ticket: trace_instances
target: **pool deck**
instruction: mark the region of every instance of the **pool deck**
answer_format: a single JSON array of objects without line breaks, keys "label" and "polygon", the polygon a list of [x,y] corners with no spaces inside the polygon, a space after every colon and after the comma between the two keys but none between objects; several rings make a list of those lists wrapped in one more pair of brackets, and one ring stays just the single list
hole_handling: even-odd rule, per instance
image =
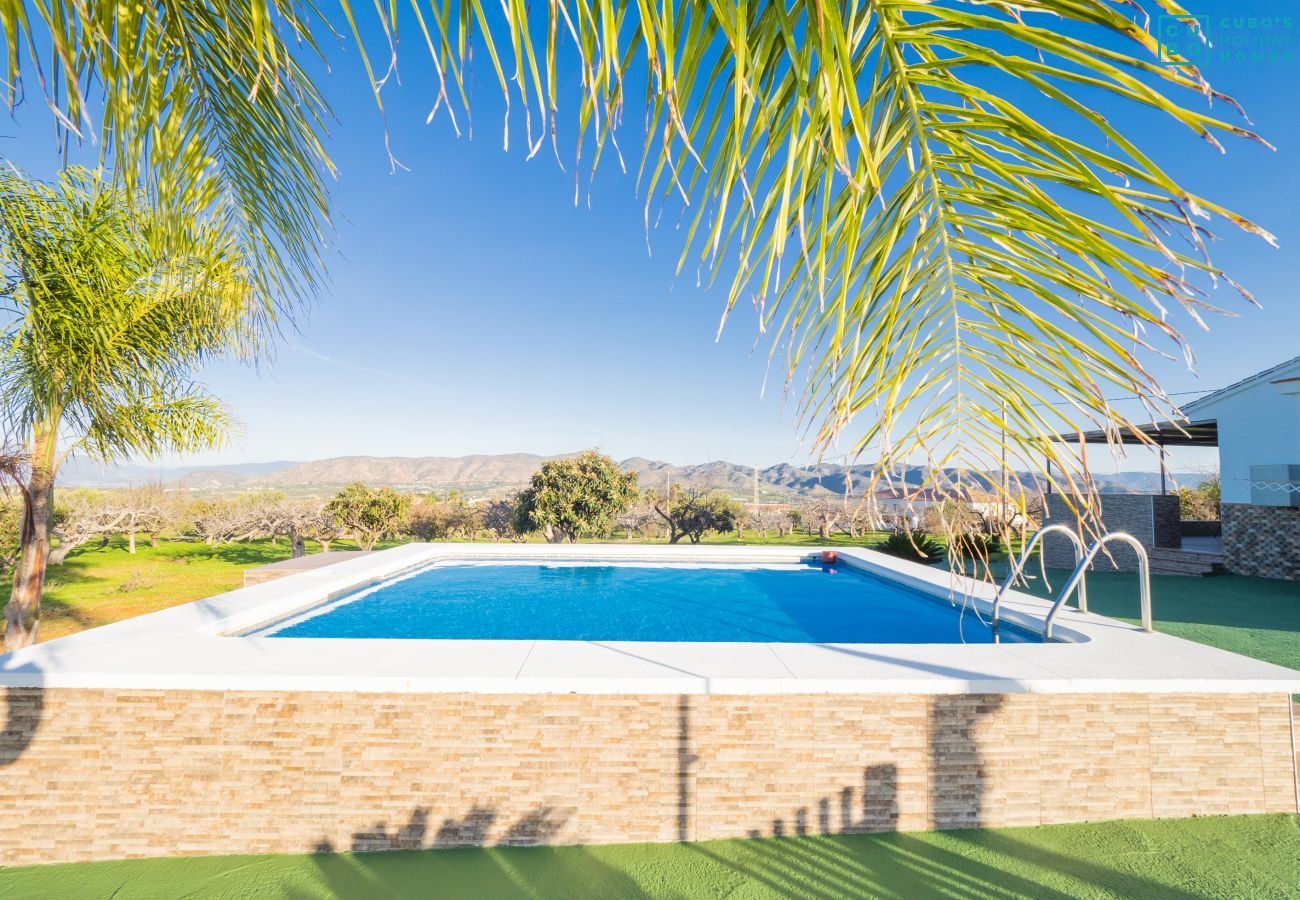
[{"label": "pool deck", "polygon": [[[1060,643],[980,645],[930,644],[697,643],[497,640],[280,639],[236,636],[360,586],[436,560],[510,558],[759,563],[796,562],[816,554],[812,548],[704,546],[411,544],[356,558],[91,630],[0,657],[0,686],[141,689],[630,694],[769,694],[802,693],[906,694],[1021,693],[1300,693],[1300,672],[1159,633],[1147,634],[1126,623],[1067,607],[1055,621]],[[835,548],[842,561],[942,597],[965,591],[986,617],[994,587],[866,550]],[[1003,602],[1004,619],[1037,631],[1050,604],[1014,591]],[[1152,611],[1159,622],[1160,598],[1155,596]]]}]

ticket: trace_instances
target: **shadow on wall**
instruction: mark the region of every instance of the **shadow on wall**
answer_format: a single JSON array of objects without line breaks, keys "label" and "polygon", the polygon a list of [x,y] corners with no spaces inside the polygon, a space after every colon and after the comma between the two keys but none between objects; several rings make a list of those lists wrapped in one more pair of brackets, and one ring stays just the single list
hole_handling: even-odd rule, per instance
[{"label": "shadow on wall", "polygon": [[[930,823],[935,829],[966,828],[924,838],[894,831],[900,822],[899,768],[891,762],[864,767],[861,782],[772,821],[768,830],[752,830],[750,837],[775,837],[781,840],[683,843],[683,850],[711,868],[727,870],[731,887],[779,897],[813,896],[843,900],[867,896],[900,897],[935,895],[972,900],[979,898],[1065,900],[1082,890],[1121,896],[1159,896],[1189,900],[1194,894],[1089,860],[1065,855],[1002,831],[972,830],[983,823],[985,765],[978,752],[977,735],[980,722],[1003,706],[1001,696],[934,697],[929,716]],[[499,815],[489,806],[475,804],[463,817],[445,819],[433,830],[428,808],[416,809],[405,824],[390,829],[385,823],[352,835],[351,850],[445,848],[445,860],[471,875],[475,897],[566,896],[646,897],[646,884],[604,861],[602,852],[579,846],[546,846],[568,823],[568,814],[545,806],[520,819],[489,845]],[[332,896],[422,896],[412,886],[427,884],[429,897],[441,893],[420,853],[341,855],[323,841],[314,860]],[[677,746],[678,836],[689,836],[694,813],[692,793],[697,755],[692,733],[691,697],[679,697]],[[1007,872],[1005,857],[1013,858],[1042,873],[1039,878]],[[530,847],[526,855],[500,851],[503,845]],[[882,831],[866,840],[855,836]]]},{"label": "shadow on wall", "polygon": [[[355,832],[347,849],[358,853],[382,850],[414,850],[432,848],[452,848],[481,847],[489,844],[488,836],[498,817],[495,809],[475,803],[464,817],[444,819],[430,840],[429,831],[429,808],[416,808],[406,823],[389,831],[386,822],[379,822],[370,830]],[[528,814],[507,828],[496,844],[502,846],[535,846],[549,843],[566,824],[570,814],[543,807]],[[319,854],[337,853],[338,849],[328,840],[322,840],[313,850]]]},{"label": "shadow on wall", "polygon": [[0,688],[4,691],[5,709],[5,722],[0,734],[0,768],[11,765],[21,758],[31,745],[44,720],[45,712],[45,691],[39,684],[41,673],[38,668],[28,664],[18,669],[9,669],[27,674],[34,673],[37,677],[37,686]]},{"label": "shadow on wall", "polygon": [[[640,896],[644,894],[629,876],[594,858],[580,846],[546,847],[568,821],[568,814],[546,806],[528,814],[509,826],[499,840],[489,847],[487,838],[498,817],[492,808],[476,803],[464,817],[444,819],[430,837],[430,810],[417,807],[406,823],[389,830],[386,823],[378,823],[373,829],[354,833],[349,848],[354,854],[343,855],[327,840],[317,845],[313,860],[331,897],[440,896],[440,886],[428,881],[428,869],[421,871],[423,853],[367,854],[371,850],[416,850],[435,847],[441,854],[461,855],[459,862],[471,869],[475,896],[494,897],[536,896],[539,890],[568,894],[572,891],[589,892],[590,896]],[[531,858],[532,866],[520,866],[517,856],[508,863],[494,852],[495,847],[528,847],[539,856]],[[412,893],[422,882],[426,888]],[[301,896],[316,898],[316,893]]]}]

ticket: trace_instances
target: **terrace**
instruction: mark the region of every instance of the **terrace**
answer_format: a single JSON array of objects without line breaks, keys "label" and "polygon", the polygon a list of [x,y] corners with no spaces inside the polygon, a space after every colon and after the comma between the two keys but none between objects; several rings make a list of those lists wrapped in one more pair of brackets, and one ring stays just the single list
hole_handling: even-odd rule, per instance
[{"label": "terrace", "polygon": [[[778,564],[806,558],[808,551],[774,547],[410,544],[112,625],[6,656],[0,677],[10,696],[6,752],[13,777],[46,779],[56,767],[66,789],[51,789],[0,828],[8,863],[163,855],[179,844],[203,853],[304,852],[321,845],[376,849],[428,846],[424,830],[367,830],[375,819],[401,823],[421,809],[447,818],[436,846],[717,839],[767,833],[811,820],[843,793],[857,810],[855,830],[1008,826],[1104,818],[1295,811],[1297,799],[1289,694],[1300,691],[1300,673],[1166,634],[1148,634],[1103,615],[1067,610],[1058,620],[1058,643],[992,645],[469,640],[282,639],[238,636],[437,559],[529,558],[567,563],[636,559],[642,564]],[[840,550],[843,562],[946,603],[954,586],[970,597],[969,615],[988,615],[993,586],[862,550]],[[103,771],[109,759],[116,778],[96,791],[94,816],[112,827],[69,831],[66,825],[87,811],[80,769]],[[1003,602],[1008,621],[1040,628],[1046,603],[1017,592]],[[1131,616],[1137,602],[1101,588],[1096,602]],[[139,776],[162,765],[164,774],[140,804]],[[33,820],[52,830],[32,843]],[[143,754],[133,733],[153,734]],[[769,786],[757,794],[741,788],[757,780]]]}]

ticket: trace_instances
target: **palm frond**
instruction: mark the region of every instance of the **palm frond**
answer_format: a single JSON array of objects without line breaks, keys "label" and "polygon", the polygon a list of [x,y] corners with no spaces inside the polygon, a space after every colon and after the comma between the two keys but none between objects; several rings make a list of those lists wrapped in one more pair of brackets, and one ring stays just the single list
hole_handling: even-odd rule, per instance
[{"label": "palm frond", "polygon": [[[1265,230],[1181,185],[1139,139],[1116,125],[1114,112],[1166,122],[1221,149],[1226,138],[1257,139],[1245,128],[1211,113],[1208,100],[1233,108],[1187,60],[1159,60],[1148,14],[1189,15],[1168,0],[1020,0],[1014,2],[870,0],[722,3],[553,0],[539,12],[521,1],[377,4],[371,10],[391,61],[383,75],[371,66],[362,6],[341,0],[338,9],[364,57],[378,99],[395,63],[399,35],[413,30],[434,63],[433,111],[468,121],[467,64],[477,54],[504,91],[532,155],[548,137],[559,157],[567,71],[577,70],[578,84],[566,122],[577,157],[594,168],[617,144],[631,84],[645,81],[643,150],[637,178],[646,202],[647,229],[666,213],[681,217],[681,268],[728,281],[726,310],[750,302],[795,390],[815,447],[826,451],[850,432],[852,452],[875,451],[885,468],[921,458],[941,468],[991,470],[1005,451],[1010,465],[1045,475],[1049,459],[1066,494],[1083,500],[1089,489],[1085,461],[1048,438],[1065,427],[1136,430],[1112,396],[1133,396],[1161,418],[1177,412],[1145,365],[1156,354],[1187,354],[1182,323],[1202,324],[1208,286],[1233,283],[1209,260],[1209,223],[1216,217],[1271,241]],[[45,90],[71,128],[89,119],[82,86],[90,72],[105,86],[102,117],[127,172],[155,163],[164,195],[198,196],[260,254],[276,283],[307,277],[324,215],[322,102],[296,59],[317,57],[313,35],[331,28],[322,7],[251,4],[148,2],[118,21],[83,4],[1,5],[12,82],[24,71],[20,50],[38,18],[50,32],[65,87]]]},{"label": "palm frond", "polygon": [[[319,287],[328,219],[328,180],[333,171],[323,143],[329,110],[302,64],[318,57],[309,23],[299,23],[296,7],[257,0],[251,3],[195,3],[172,0],[125,4],[56,1],[52,3],[0,3],[0,32],[4,36],[11,106],[25,99],[25,81],[37,80],[54,113],[60,139],[96,143],[132,191],[140,180],[165,203],[184,207],[180,222],[206,212],[245,257],[258,261],[254,272],[268,318]],[[308,12],[318,28],[323,24],[309,5]]]},{"label": "palm frond", "polygon": [[227,410],[192,382],[192,372],[206,360],[245,351],[262,339],[250,271],[222,231],[205,220],[193,221],[177,232],[172,217],[158,212],[146,194],[129,191],[95,173],[73,166],[54,183],[33,182],[13,168],[0,168],[0,298],[9,306],[10,322],[0,344],[0,411],[10,434],[27,436],[41,429],[62,431],[61,436],[102,456],[154,455],[162,449],[193,450],[220,444],[222,430],[234,425]]},{"label": "palm frond", "polygon": [[75,449],[83,450],[93,458],[107,461],[128,459],[136,454],[151,459],[169,452],[182,453],[221,449],[239,429],[239,424],[227,406],[196,386],[171,386],[167,393],[155,392],[144,396],[126,397],[116,406],[99,411]]}]

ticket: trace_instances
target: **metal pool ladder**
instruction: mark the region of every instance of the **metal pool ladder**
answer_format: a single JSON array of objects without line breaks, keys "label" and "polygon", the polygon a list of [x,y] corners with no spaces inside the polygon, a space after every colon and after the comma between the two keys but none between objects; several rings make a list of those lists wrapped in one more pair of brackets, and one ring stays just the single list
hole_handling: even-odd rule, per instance
[{"label": "metal pool ladder", "polygon": [[[1076,573],[1081,572],[1079,568],[1086,554],[1082,539],[1074,530],[1063,524],[1052,524],[1044,527],[1033,534],[1026,543],[1019,557],[1013,560],[1008,576],[995,595],[992,606],[992,622],[995,634],[1000,614],[1000,606],[1003,598],[1023,572],[1024,567],[1038,543],[1044,535],[1051,533],[1060,533],[1069,538],[1075,549]],[[1079,610],[1087,613],[1086,577],[1080,575],[1078,587]],[[1086,566],[1082,571],[1086,572]]]},{"label": "metal pool ladder", "polygon": [[1141,629],[1146,632],[1153,632],[1152,621],[1149,564],[1146,548],[1132,535],[1122,532],[1114,532],[1103,535],[1092,544],[1079,562],[1045,618],[1043,632],[1043,640],[1051,640],[1054,618],[1076,586],[1080,587],[1080,610],[1086,612],[1086,601],[1083,594],[1082,585],[1088,566],[1105,544],[1116,539],[1130,545],[1137,555],[1139,563],[1139,583],[1141,610]]}]

